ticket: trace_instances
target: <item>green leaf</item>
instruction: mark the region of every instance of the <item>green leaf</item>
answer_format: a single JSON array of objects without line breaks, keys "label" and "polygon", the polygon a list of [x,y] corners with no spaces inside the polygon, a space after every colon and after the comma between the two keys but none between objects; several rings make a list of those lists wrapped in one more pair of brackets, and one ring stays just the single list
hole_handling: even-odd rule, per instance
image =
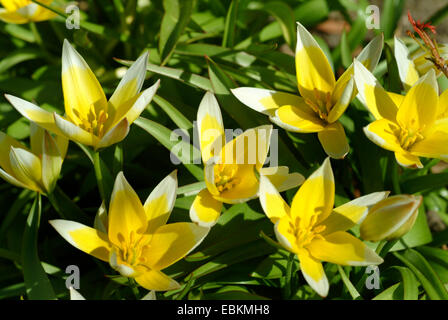
[{"label": "green leaf", "polygon": [[165,13],[162,20],[160,31],[159,46],[159,50],[162,62],[162,65],[166,63],[173,51],[179,38],[183,32],[189,21],[195,4],[195,0],[164,0],[163,5]]},{"label": "green leaf", "polygon": [[6,72],[8,70],[14,66],[22,62],[40,58],[44,56],[42,52],[38,50],[31,48],[25,48],[13,52],[6,57],[3,58],[0,62],[0,73]]},{"label": "green leaf", "polygon": [[353,58],[352,60],[351,50],[348,43],[347,36],[346,32],[344,31],[341,37],[341,44],[340,42],[341,49],[342,63],[344,68],[348,68],[352,63]]},{"label": "green leaf", "polygon": [[38,232],[41,215],[41,197],[38,193],[30,211],[25,228],[23,236],[22,251],[22,260],[24,279],[28,298],[34,300],[55,300],[56,298],[53,288],[42,266],[38,256]]},{"label": "green leaf", "polygon": [[338,270],[344,284],[346,288],[349,292],[353,300],[358,300],[363,298],[361,296],[349,279],[346,274],[343,268],[339,265],[338,266]]},{"label": "green leaf", "polygon": [[406,300],[418,300],[418,290],[419,284],[415,277],[413,273],[409,268],[398,266],[394,266],[393,269],[398,271],[400,274],[402,278],[403,292],[403,299]]},{"label": "green leaf", "polygon": [[153,96],[153,101],[162,108],[162,109],[169,117],[179,128],[187,130],[192,129],[193,125],[190,120],[189,120],[175,107],[168,101],[158,95]]},{"label": "green leaf", "polygon": [[448,173],[441,173],[437,174],[430,174],[423,176],[421,176],[404,180],[401,184],[401,188],[403,192],[411,194],[420,192],[424,192],[446,186],[448,183]]},{"label": "green leaf", "polygon": [[[283,277],[286,273],[287,266],[289,254],[290,253],[284,250],[279,250],[279,251],[269,256],[260,263],[250,276],[260,278],[267,279],[279,279]],[[299,270],[299,261],[295,258],[293,262],[294,263],[293,270]]]},{"label": "green leaf", "polygon": [[391,286],[383,291],[372,299],[373,300],[402,300],[403,295],[402,290],[403,292],[403,284],[400,282]]},{"label": "green leaf", "polygon": [[381,19],[381,29],[384,34],[385,40],[392,38],[392,37],[397,26],[398,21],[402,14],[403,9],[405,0],[384,0],[382,8]]},{"label": "green leaf", "polygon": [[419,252],[426,258],[433,268],[444,284],[448,284],[448,251],[438,248],[431,247],[427,246],[422,246],[415,249]]},{"label": "green leaf", "polygon": [[278,22],[281,28],[284,37],[286,41],[290,48],[295,48],[296,40],[296,30],[295,19],[293,13],[293,11],[289,5],[284,2],[278,1],[271,1],[266,3],[262,2],[250,2],[249,9],[257,10],[261,10],[265,11],[274,17]]},{"label": "green leaf", "polygon": [[224,29],[222,44],[223,47],[231,48],[234,46],[235,40],[236,26],[238,13],[238,9],[240,1],[238,0],[232,0],[232,1],[228,10]]},{"label": "green leaf", "polygon": [[151,120],[140,117],[134,123],[143,129],[151,135],[158,141],[178,158],[190,172],[193,176],[199,180],[203,180],[203,171],[193,163],[200,163],[200,151],[189,143],[182,139],[179,141],[180,136],[169,129]]},{"label": "green leaf", "polygon": [[421,254],[416,251],[412,249],[407,249],[403,254],[395,253],[394,254],[397,258],[405,264],[415,275],[422,285],[428,295],[429,298],[433,300],[448,300],[448,293],[446,289],[440,279],[427,261]]},{"label": "green leaf", "polygon": [[386,43],[384,45],[384,49],[386,57],[388,73],[388,76],[386,81],[388,85],[384,87],[388,91],[400,94],[402,90],[402,83],[399,74],[398,66],[395,58],[394,53],[390,46]]}]

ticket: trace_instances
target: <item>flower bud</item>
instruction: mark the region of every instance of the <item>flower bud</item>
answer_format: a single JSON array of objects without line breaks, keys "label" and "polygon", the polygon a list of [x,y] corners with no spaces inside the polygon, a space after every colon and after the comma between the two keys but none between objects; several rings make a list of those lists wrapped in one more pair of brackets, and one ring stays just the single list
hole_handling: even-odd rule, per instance
[{"label": "flower bud", "polygon": [[422,196],[402,195],[396,195],[383,200],[379,202],[371,208],[367,216],[360,226],[360,234],[362,239],[369,241],[373,241],[390,240],[400,238],[412,228],[418,215],[418,209],[422,202]]}]

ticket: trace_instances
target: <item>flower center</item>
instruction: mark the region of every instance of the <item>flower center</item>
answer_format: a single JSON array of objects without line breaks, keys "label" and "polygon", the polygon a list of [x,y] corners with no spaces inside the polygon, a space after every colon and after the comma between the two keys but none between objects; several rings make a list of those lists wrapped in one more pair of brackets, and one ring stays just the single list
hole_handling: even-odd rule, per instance
[{"label": "flower center", "polygon": [[331,93],[329,92],[324,93],[319,91],[315,88],[314,90],[314,94],[315,98],[313,102],[311,99],[306,98],[304,99],[305,101],[310,107],[322,120],[327,121],[328,115],[333,105],[331,99]]},{"label": "flower center", "polygon": [[108,118],[108,115],[106,111],[102,109],[97,113],[96,111],[95,113],[94,107],[92,107],[87,115],[87,117],[80,117],[81,121],[79,125],[80,127],[88,132],[101,138],[104,134],[104,125]]},{"label": "flower center", "polygon": [[326,226],[322,225],[315,226],[317,221],[318,215],[313,215],[309,224],[305,227],[300,227],[300,218],[298,217],[293,221],[289,222],[289,232],[294,235],[296,240],[296,244],[299,248],[303,248],[310,244],[314,239],[324,239],[321,234],[326,228]]},{"label": "flower center", "polygon": [[415,143],[424,139],[424,137],[420,132],[419,130],[408,129],[404,128],[400,128],[395,132],[398,139],[399,140],[401,147],[405,150],[407,150],[411,148]]},{"label": "flower center", "polygon": [[217,188],[220,193],[231,189],[237,185],[241,181],[236,176],[238,169],[237,165],[231,165],[217,164],[214,168],[214,178],[215,184]]}]

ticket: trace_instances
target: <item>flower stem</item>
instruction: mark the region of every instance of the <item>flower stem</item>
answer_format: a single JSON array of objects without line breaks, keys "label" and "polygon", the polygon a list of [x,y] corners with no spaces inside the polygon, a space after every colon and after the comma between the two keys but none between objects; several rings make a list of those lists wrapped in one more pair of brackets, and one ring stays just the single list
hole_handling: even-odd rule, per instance
[{"label": "flower stem", "polygon": [[[389,240],[391,241],[384,240],[382,241],[378,247],[377,247],[376,251],[377,255],[378,253],[383,259],[386,255],[398,241],[398,239],[394,239],[396,240]],[[384,243],[382,246],[381,245],[383,243]],[[381,248],[379,247],[381,246]]]},{"label": "flower stem", "polygon": [[290,299],[292,291],[292,278],[293,272],[292,272],[295,255],[294,253],[289,253],[289,255],[287,263],[285,279],[285,283],[284,298],[286,299]]},{"label": "flower stem", "polygon": [[97,180],[98,187],[100,195],[105,204],[107,203],[106,196],[105,197],[104,181],[103,176],[101,168],[101,160],[100,156],[99,151],[95,151],[93,154],[93,159],[95,175]]},{"label": "flower stem", "polygon": [[128,278],[128,282],[129,286],[131,289],[136,299],[139,300],[140,294],[136,283],[134,279],[132,278]]}]

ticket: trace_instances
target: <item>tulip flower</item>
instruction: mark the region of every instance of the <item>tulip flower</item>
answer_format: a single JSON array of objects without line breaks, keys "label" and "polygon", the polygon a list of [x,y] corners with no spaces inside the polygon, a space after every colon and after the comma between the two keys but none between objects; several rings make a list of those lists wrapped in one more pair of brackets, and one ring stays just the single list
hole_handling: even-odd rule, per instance
[{"label": "tulip flower", "polygon": [[283,191],[296,187],[305,179],[298,173],[289,173],[287,166],[262,168],[269,150],[272,125],[263,125],[246,131],[233,140],[226,143],[221,112],[217,101],[212,93],[207,92],[201,102],[198,111],[198,126],[202,159],[205,167],[204,172],[206,187],[198,193],[190,209],[190,219],[202,226],[209,227],[213,226],[219,218],[223,203],[231,204],[245,202],[258,196],[259,184],[258,176],[267,175]]},{"label": "tulip flower", "polygon": [[376,265],[383,262],[382,258],[366,246],[363,242],[346,231],[365,219],[370,206],[386,198],[389,192],[377,192],[356,199],[334,209],[335,185],[329,158],[327,158],[319,169],[314,172],[301,186],[293,199],[291,207],[285,202],[273,184],[265,177],[260,177],[260,201],[266,215],[275,225],[274,229],[277,240],[287,250],[297,255],[300,262],[300,269],[307,283],[322,297],[328,296],[329,284],[322,265],[322,261],[342,265],[359,266]]},{"label": "tulip flower", "polygon": [[[234,96],[250,108],[268,115],[271,121],[288,131],[304,133],[318,133],[318,137],[326,153],[333,158],[344,158],[349,151],[349,147],[343,126],[338,120],[356,95],[353,79],[353,64],[349,67],[341,77],[336,81],[333,71],[328,60],[323,51],[313,37],[301,24],[297,22],[297,43],[295,55],[296,69],[298,87],[301,97],[293,94],[264,89],[243,87],[232,90]],[[373,39],[360,54],[358,58],[371,70],[375,68],[380,57],[384,38],[380,35]]]},{"label": "tulip flower", "polygon": [[[429,59],[432,57],[431,52],[426,51],[421,48],[419,48],[411,55],[405,44],[399,39],[395,37],[394,40],[394,53],[398,68],[400,79],[403,84],[406,91],[410,89],[420,77],[432,70],[436,71],[436,76],[440,76],[442,73]],[[448,46],[444,44],[438,44],[438,49],[441,57],[448,60]]]},{"label": "tulip flower", "polygon": [[159,184],[151,193],[143,206],[135,192],[126,180],[122,172],[118,174],[115,182],[108,213],[103,212],[100,216],[103,228],[92,228],[73,221],[61,220],[51,220],[51,224],[63,238],[75,247],[99,259],[109,262],[110,266],[124,276],[134,278],[138,284],[149,290],[162,291],[170,290],[179,288],[179,284],[173,279],[165,274],[161,270],[173,264],[184,257],[200,243],[208,233],[209,229],[201,227],[195,224],[182,222],[166,224],[174,205],[177,189],[177,183],[176,170],[159,183]]},{"label": "tulip flower", "polygon": [[[57,15],[55,13],[35,3],[30,0],[0,0],[0,2],[4,8],[0,8],[0,20],[1,20],[7,23],[22,24],[33,22],[38,22],[47,20],[51,19]],[[41,2],[46,5],[50,5],[54,0],[41,0]]]},{"label": "tulip flower", "polygon": [[371,141],[383,148],[394,152],[397,162],[404,167],[417,168],[423,168],[419,157],[435,158],[448,160],[448,123],[446,119],[437,119],[439,107],[438,87],[434,71],[430,70],[427,74],[417,81],[405,96],[385,91],[374,76],[360,63],[355,60],[355,79],[360,99],[372,114],[376,120],[364,128],[364,132]]},{"label": "tulip flower", "polygon": [[30,128],[31,132],[30,137],[30,149],[4,133],[0,131],[0,177],[6,181],[18,187],[25,188],[44,194],[48,194],[52,192],[56,184],[68,146],[68,140],[58,136],[54,138],[46,131],[31,123]]},{"label": "tulip flower", "polygon": [[408,232],[413,226],[418,215],[418,209],[422,202],[422,196],[402,195],[396,195],[381,201],[374,205],[370,210],[367,216],[360,226],[360,234],[362,239],[369,241],[393,240],[400,238]]},{"label": "tulip flower", "polygon": [[62,83],[65,107],[65,116],[46,111],[31,103],[19,98],[9,95],[5,95],[11,104],[26,118],[36,123],[47,130],[66,137],[71,140],[92,147],[96,150],[112,145],[123,140],[128,133],[130,124],[136,120],[151,100],[159,85],[159,81],[149,88],[140,93],[145,78],[148,53],[144,54],[134,62],[122,79],[108,102],[99,82],[81,55],[65,40],[63,45],[62,62]]}]

